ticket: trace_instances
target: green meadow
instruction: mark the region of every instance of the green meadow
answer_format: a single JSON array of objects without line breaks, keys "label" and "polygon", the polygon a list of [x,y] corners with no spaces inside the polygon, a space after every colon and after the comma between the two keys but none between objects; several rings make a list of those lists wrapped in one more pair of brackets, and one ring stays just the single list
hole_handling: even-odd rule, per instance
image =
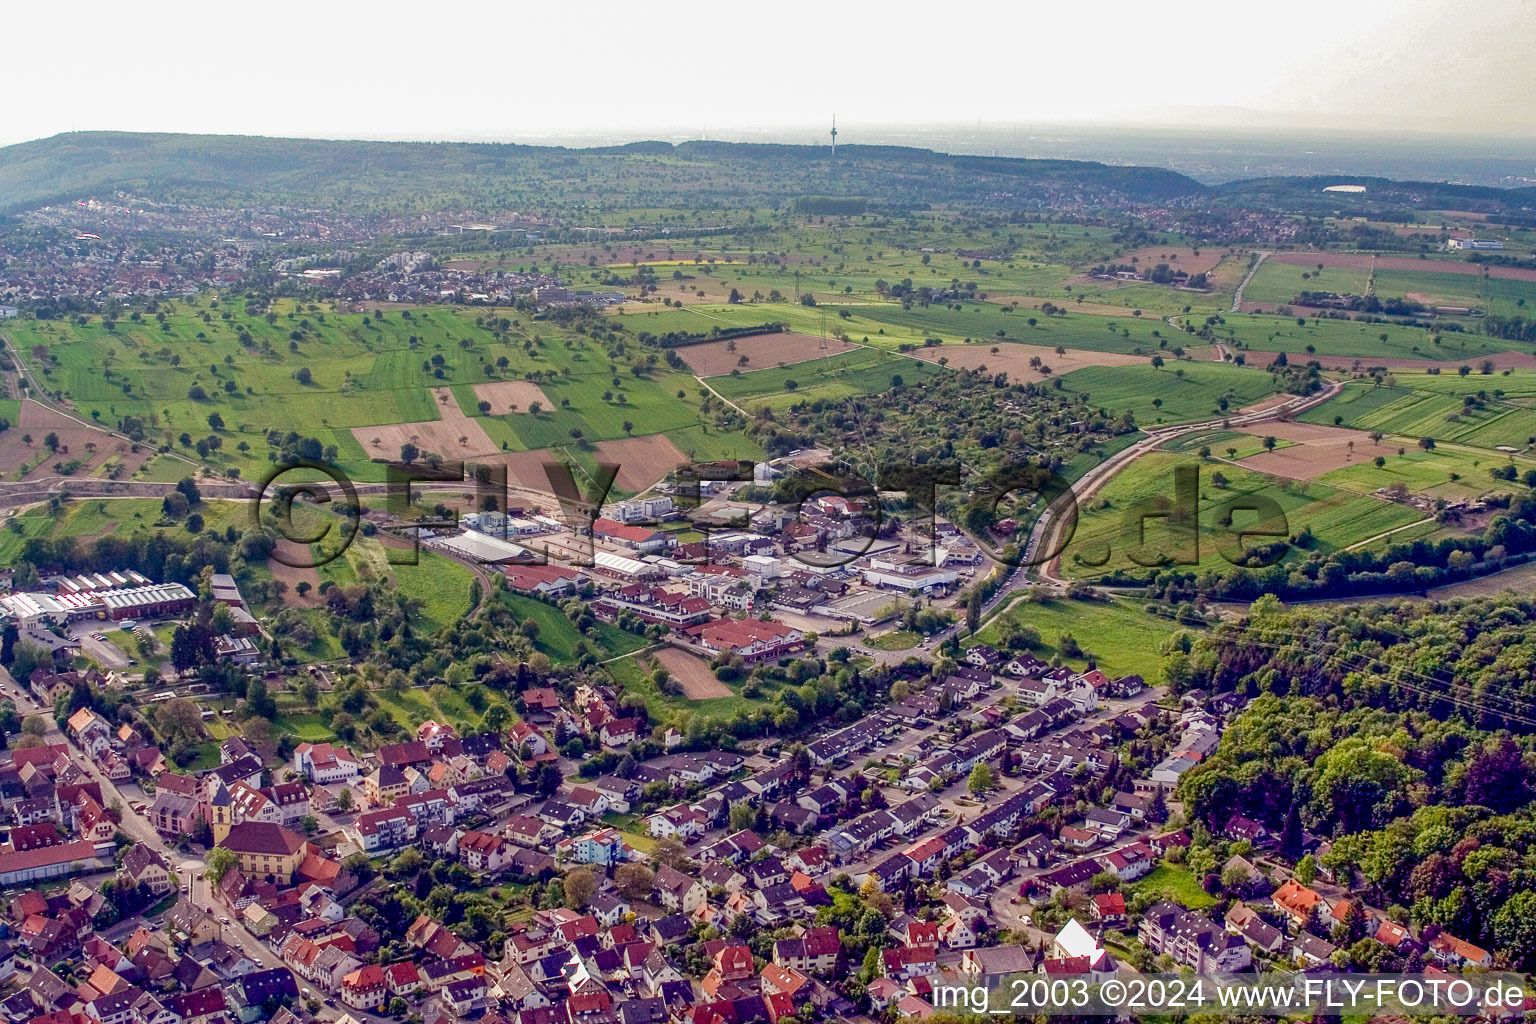
[{"label": "green meadow", "polygon": [[[1350,382],[1338,396],[1302,414],[1303,420],[1418,438],[1426,437],[1484,448],[1506,447],[1525,449],[1536,439],[1536,410],[1493,395],[1502,376],[1460,378],[1444,375],[1399,375],[1393,387]],[[1467,397],[1476,399],[1479,389],[1489,396],[1469,407]],[[1474,390],[1465,382],[1482,380],[1484,387]]]},{"label": "green meadow", "polygon": [[510,608],[522,621],[531,620],[539,626],[535,647],[557,664],[569,664],[577,660],[577,647],[584,639],[588,649],[601,661],[631,653],[649,645],[645,638],[605,623],[597,623],[589,636],[584,637],[566,615],[558,608],[533,598],[511,593],[500,593],[493,599]]},{"label": "green meadow", "polygon": [[1236,366],[1229,363],[1172,361],[1162,367],[1136,365],[1113,367],[1085,367],[1058,378],[1065,390],[1086,394],[1089,404],[1115,413],[1131,410],[1140,426],[1169,424],[1221,417],[1275,393],[1274,379],[1262,369]]},{"label": "green meadow", "polygon": [[1205,342],[1171,326],[1150,312],[1142,317],[1079,313],[1067,306],[1066,314],[1050,315],[1022,306],[1015,308],[992,302],[961,301],[959,310],[940,304],[907,308],[896,302],[871,301],[862,303],[807,307],[788,303],[706,304],[624,313],[620,318],[630,330],[660,334],[672,331],[705,333],[714,328],[784,323],[790,330],[814,336],[840,334],[853,341],[889,348],[923,345],[927,340],[985,342],[1004,340],[1039,346],[1148,355],[1178,347],[1190,349],[1207,347]]},{"label": "green meadow", "polygon": [[[1264,524],[1283,529],[1280,540],[1309,527],[1315,539],[1306,551],[1293,546],[1285,556],[1290,562],[1304,558],[1312,551],[1328,552],[1428,517],[1418,510],[1320,481],[1300,482],[1277,478],[1223,462],[1214,463],[1171,452],[1151,452],[1119,473],[1081,510],[1076,533],[1064,549],[1061,562],[1064,574],[1088,579],[1121,570],[1138,574],[1148,571],[1130,556],[1134,548],[1142,562],[1153,561],[1160,554],[1171,556],[1187,551],[1190,524],[1186,511],[1166,506],[1172,517],[1138,519],[1139,512],[1159,512],[1158,500],[1175,498],[1175,469],[1185,465],[1199,468],[1198,498],[1194,521],[1198,525],[1199,567],[1179,565],[1180,571],[1222,570],[1230,566],[1217,545],[1235,543],[1231,530],[1222,525],[1226,505],[1251,494],[1273,499],[1283,515],[1283,523]],[[1255,512],[1231,512],[1235,531],[1259,523]],[[1248,538],[1248,545],[1268,542],[1263,537]]]},{"label": "green meadow", "polygon": [[[1369,495],[1400,482],[1412,494],[1449,500],[1474,498],[1490,493],[1524,488],[1520,483],[1492,479],[1489,470],[1514,465],[1518,476],[1536,468],[1536,460],[1457,444],[1440,444],[1428,451],[1418,448],[1410,438],[1386,439],[1378,446],[1363,437],[1356,447],[1358,462],[1320,475],[1316,483]],[[1373,462],[1378,455],[1385,460],[1379,468]]]},{"label": "green meadow", "polygon": [[1243,301],[1290,305],[1301,291],[1330,292],[1338,294],[1365,294],[1370,280],[1369,268],[1325,268],[1320,270],[1315,266],[1301,266],[1268,259],[1257,270],[1244,289]]},{"label": "green meadow", "polygon": [[[1203,449],[1209,449],[1213,456],[1230,460],[1239,460],[1271,450],[1265,447],[1263,437],[1232,430],[1210,430],[1187,434],[1163,446],[1165,450],[1185,454],[1197,454]],[[1292,442],[1276,439],[1274,450],[1290,447]]]},{"label": "green meadow", "polygon": [[[6,328],[17,348],[39,369],[47,388],[63,393],[81,414],[114,428],[127,416],[141,419],[147,440],[193,455],[196,442],[216,434],[221,445],[205,459],[215,468],[259,478],[270,463],[267,429],[293,430],[334,450],[335,462],[357,480],[382,480],[383,468],[371,460],[398,458],[399,450],[365,449],[351,428],[440,420],[443,416],[430,388],[449,387],[462,413],[473,418],[499,450],[514,451],[548,447],[583,448],[590,442],[656,433],[684,434],[702,424],[696,385],[690,375],[674,371],[619,333],[601,340],[542,322],[513,322],[501,333],[475,321],[495,311],[441,307],[361,315],[293,307],[270,318],[236,311],[211,301],[205,306],[186,305],[158,320],[119,321],[111,330],[96,317],[84,325],[59,321],[17,321]],[[549,402],[537,412],[528,407],[495,417],[481,411],[472,385],[536,377]]]},{"label": "green meadow", "polygon": [[1448,332],[1437,335],[1423,328],[1388,324],[1364,323],[1350,320],[1305,318],[1305,325],[1298,325],[1297,318],[1258,314],[1223,313],[1212,329],[1216,337],[1233,345],[1238,351],[1245,348],[1268,352],[1282,351],[1296,355],[1315,353],[1322,356],[1358,358],[1363,366],[1369,366],[1372,358],[1443,360],[1473,359],[1509,350],[1515,344],[1465,332]]},{"label": "green meadow", "polygon": [[[1105,601],[1079,601],[1060,599],[1043,602],[1022,602],[1014,604],[983,627],[966,645],[973,643],[999,644],[1004,636],[1005,621],[1034,628],[1040,634],[1041,644],[1030,653],[1047,660],[1060,655],[1061,635],[1070,634],[1086,654],[1093,654],[1099,667],[1110,675],[1141,674],[1151,686],[1163,682],[1161,645],[1176,632],[1190,628],[1148,613],[1130,599],[1115,598]],[[1065,662],[1076,667],[1085,667],[1087,658],[1062,656]]]},{"label": "green meadow", "polygon": [[724,397],[742,404],[778,406],[818,399],[837,399],[883,392],[897,386],[916,385],[948,371],[932,363],[871,348],[862,348],[823,358],[742,373],[738,372],[709,378],[707,383]]}]

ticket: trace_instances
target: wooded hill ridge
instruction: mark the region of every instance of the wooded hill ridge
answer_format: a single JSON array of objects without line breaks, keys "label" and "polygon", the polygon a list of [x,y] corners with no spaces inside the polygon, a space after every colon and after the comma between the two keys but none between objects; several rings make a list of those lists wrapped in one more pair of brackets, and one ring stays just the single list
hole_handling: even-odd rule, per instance
[{"label": "wooded hill ridge", "polygon": [[[647,142],[589,148],[496,143],[343,141],[242,136],[115,132],[74,132],[0,148],[0,211],[9,212],[120,190],[143,193],[163,201],[229,205],[285,204],[371,211],[440,208],[445,203],[491,208],[534,201],[558,188],[561,199],[675,203],[678,188],[687,188],[692,197],[742,209],[780,204],[806,194],[869,197],[872,208],[903,209],[938,202],[979,202],[1022,207],[1066,199],[1091,205],[1202,200],[1310,209],[1320,203],[1334,210],[1380,205],[1501,211],[1536,210],[1536,189],[1503,189],[1370,178],[1263,178],[1210,187],[1169,169],[1085,161],[954,155],[913,147],[840,145],[834,168],[828,147],[715,141]],[[1323,186],[1340,183],[1365,184],[1365,194],[1322,193]]]}]

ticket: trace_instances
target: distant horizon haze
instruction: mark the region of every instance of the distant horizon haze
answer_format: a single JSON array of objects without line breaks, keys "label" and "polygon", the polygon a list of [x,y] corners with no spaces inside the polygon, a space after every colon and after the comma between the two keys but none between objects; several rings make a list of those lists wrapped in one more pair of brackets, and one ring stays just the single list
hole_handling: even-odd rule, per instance
[{"label": "distant horizon haze", "polygon": [[[951,154],[1036,159],[1064,159],[1171,169],[1210,186],[1242,179],[1296,176],[1372,177],[1515,188],[1536,186],[1536,135],[1469,134],[1428,131],[1344,131],[1339,129],[1220,126],[1207,127],[1038,122],[1023,124],[954,121],[923,124],[847,124],[839,117],[839,153],[852,155],[858,146],[904,146]],[[591,130],[579,133],[526,132],[496,136],[437,137],[288,135],[282,137],[329,142],[491,144],[600,148],[650,140],[674,145],[701,139],[721,142],[829,146],[826,126],[801,125],[694,131],[678,128]],[[195,133],[233,137],[272,138],[241,133]]]},{"label": "distant horizon haze", "polygon": [[674,19],[599,0],[580,12],[472,1],[448,18],[420,18],[420,10],[399,3],[314,5],[278,0],[262,8],[260,32],[241,8],[213,9],[184,0],[158,0],[132,8],[74,4],[66,20],[57,8],[23,4],[10,13],[11,38],[48,41],[9,53],[13,81],[35,84],[0,124],[0,145],[80,130],[118,130],[379,140],[524,141],[602,136],[690,138],[769,133],[778,141],[823,141],[835,112],[843,144],[913,126],[1103,129],[1413,133],[1528,138],[1536,132],[1536,6],[1526,0],[1298,0],[1281,11],[1191,0],[1174,16],[1147,4],[1107,0],[1090,13],[1070,5],[977,3],[928,28],[887,5],[783,3],[772,11],[726,6],[704,18]]}]

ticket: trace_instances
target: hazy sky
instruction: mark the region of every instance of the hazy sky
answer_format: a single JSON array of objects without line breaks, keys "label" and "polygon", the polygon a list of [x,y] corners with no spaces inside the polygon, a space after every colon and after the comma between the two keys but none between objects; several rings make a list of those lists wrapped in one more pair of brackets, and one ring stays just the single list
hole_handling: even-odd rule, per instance
[{"label": "hazy sky", "polygon": [[1195,126],[1240,120],[1368,129],[1536,130],[1536,0],[1295,0],[1279,5],[1210,0],[1073,2],[859,3],[692,4],[465,2],[439,5],[276,0],[258,6],[153,1],[146,3],[18,3],[7,10],[5,71],[12,98],[0,120],[0,142],[14,142],[78,128],[403,139],[503,139],[546,134],[726,136],[756,128],[811,132],[837,114],[843,143],[858,142],[859,129],[898,123],[1136,122]]}]

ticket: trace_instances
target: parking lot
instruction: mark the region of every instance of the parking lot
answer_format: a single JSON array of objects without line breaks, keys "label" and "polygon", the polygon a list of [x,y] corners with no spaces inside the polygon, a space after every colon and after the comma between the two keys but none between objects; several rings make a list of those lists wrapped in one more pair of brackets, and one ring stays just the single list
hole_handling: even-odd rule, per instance
[{"label": "parking lot", "polygon": [[71,629],[71,634],[80,644],[85,653],[108,669],[124,669],[132,663],[132,659],[110,639],[115,635],[124,645],[131,642],[128,634],[122,632],[114,625],[99,629],[93,628],[90,623],[80,623]]}]

